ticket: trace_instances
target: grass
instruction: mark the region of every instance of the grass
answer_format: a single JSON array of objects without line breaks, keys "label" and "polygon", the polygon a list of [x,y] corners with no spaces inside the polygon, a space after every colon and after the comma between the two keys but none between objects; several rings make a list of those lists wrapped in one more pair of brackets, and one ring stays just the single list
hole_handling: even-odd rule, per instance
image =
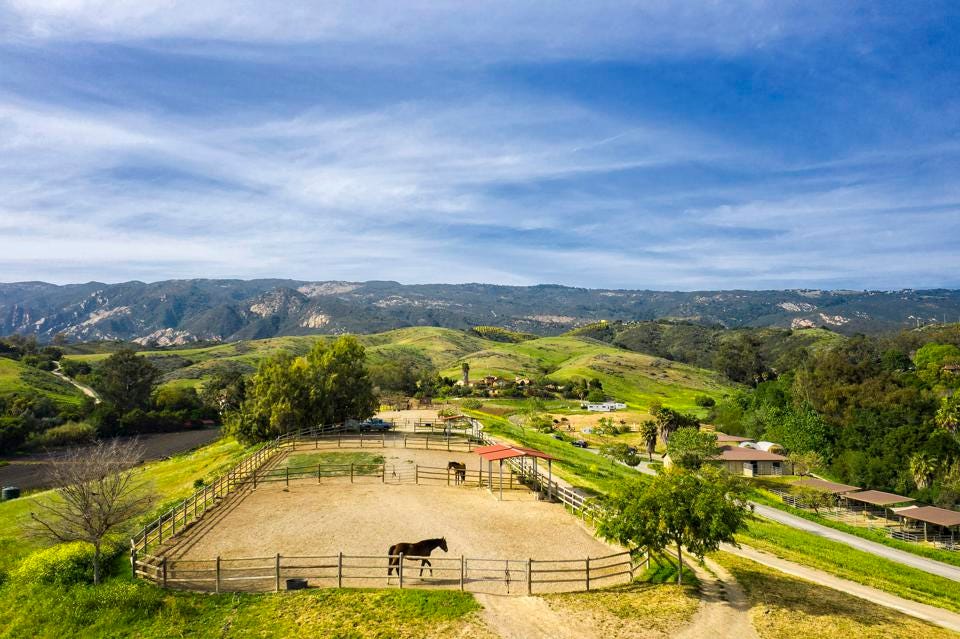
[{"label": "grass", "polygon": [[75,638],[134,637],[146,639],[190,636],[199,639],[261,637],[318,637],[372,639],[436,638],[458,636],[492,637],[479,622],[476,614],[480,607],[471,595],[454,591],[322,589],[276,595],[262,594],[201,595],[162,590],[152,585],[123,578],[115,578],[101,587],[83,586],[66,587],[5,585],[0,591],[0,637]]},{"label": "grass", "polygon": [[636,631],[639,625],[647,632],[654,632],[661,636],[672,636],[678,627],[688,622],[696,612],[699,604],[698,590],[695,585],[678,586],[668,583],[635,582],[628,585],[584,593],[544,595],[548,605],[557,611],[588,622],[602,637],[636,636]]},{"label": "grass", "polygon": [[28,393],[33,392],[49,398],[62,408],[66,408],[79,406],[84,400],[84,396],[79,389],[57,377],[51,373],[28,366],[16,360],[0,357],[0,395],[18,393]]},{"label": "grass", "polygon": [[759,503],[773,507],[798,517],[893,548],[960,567],[960,553],[940,549],[916,543],[907,542],[889,537],[883,530],[860,527],[836,521],[807,510],[794,508],[785,503],[777,496],[772,494],[761,488],[754,491],[752,498]]},{"label": "grass", "polygon": [[561,336],[536,339],[514,344],[498,343],[484,350],[465,355],[441,373],[448,376],[459,377],[460,361],[469,362],[472,376],[496,375],[508,378],[521,373],[532,376],[543,372],[553,381],[566,382],[579,378],[600,380],[606,393],[626,403],[633,409],[646,409],[654,400],[677,409],[703,416],[706,412],[694,402],[696,396],[704,394],[718,399],[735,388],[718,373],[572,336]]},{"label": "grass", "polygon": [[352,464],[357,465],[376,465],[383,464],[385,460],[384,455],[357,451],[355,452],[328,452],[306,453],[294,453],[285,458],[281,464],[281,467],[295,468],[300,467],[315,467],[319,465],[335,464],[342,465]]},{"label": "grass", "polygon": [[757,549],[764,550],[784,559],[825,571],[840,577],[909,599],[960,613],[960,589],[955,582],[854,548],[773,522],[757,519],[750,522],[746,530],[737,535],[738,540]]},{"label": "grass", "polygon": [[837,637],[855,637],[867,639],[937,639],[957,636],[951,632],[882,606],[778,572],[749,560],[726,553],[718,553],[714,558],[732,573],[743,588],[750,602],[753,625],[762,639],[831,639]]},{"label": "grass", "polygon": [[[489,374],[509,378],[522,373],[529,376],[547,373],[552,381],[565,382],[578,378],[600,379],[609,394],[626,403],[634,410],[644,410],[654,401],[701,416],[706,412],[693,401],[697,395],[707,395],[718,399],[735,388],[717,373],[573,336],[542,338],[513,343],[499,342],[479,337],[475,333],[435,327],[413,327],[357,337],[366,346],[370,362],[375,363],[403,354],[431,364],[449,377],[460,378],[460,363],[469,362],[473,378]],[[264,358],[283,351],[304,355],[316,341],[331,340],[331,336],[309,336],[290,336],[189,348],[164,349],[140,352],[151,357],[178,357],[189,361],[189,365],[169,373],[165,384],[197,386],[227,362],[251,371]],[[72,359],[94,363],[110,356],[106,352],[67,355]]]},{"label": "grass", "polygon": [[609,493],[620,483],[628,479],[634,479],[639,476],[634,470],[593,453],[573,446],[569,443],[555,439],[550,435],[540,433],[531,429],[523,429],[504,418],[468,410],[464,412],[482,420],[485,426],[485,432],[523,446],[532,447],[547,453],[557,458],[553,465],[553,473],[574,485],[600,493]]},{"label": "grass", "polygon": [[[140,477],[149,478],[149,487],[152,493],[161,497],[163,501],[158,508],[171,501],[184,498],[194,491],[193,484],[196,479],[211,480],[237,462],[246,450],[233,440],[223,439],[208,446],[164,460],[144,464],[139,471]],[[30,512],[37,509],[37,502],[55,499],[53,491],[40,491],[21,498],[0,503],[0,573],[5,572],[24,555],[43,546],[43,540],[25,535],[30,519]]]}]

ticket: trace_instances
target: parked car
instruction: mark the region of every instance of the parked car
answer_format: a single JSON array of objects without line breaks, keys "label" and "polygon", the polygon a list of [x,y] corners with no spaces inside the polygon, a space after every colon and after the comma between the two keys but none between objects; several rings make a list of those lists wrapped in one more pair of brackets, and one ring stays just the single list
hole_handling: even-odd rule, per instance
[{"label": "parked car", "polygon": [[391,429],[393,425],[389,422],[379,418],[371,418],[360,423],[355,427],[359,430],[368,431],[386,431]]},{"label": "parked car", "polygon": [[571,442],[572,445],[577,447],[586,449],[589,445],[588,444],[585,440],[581,439],[572,441]]}]

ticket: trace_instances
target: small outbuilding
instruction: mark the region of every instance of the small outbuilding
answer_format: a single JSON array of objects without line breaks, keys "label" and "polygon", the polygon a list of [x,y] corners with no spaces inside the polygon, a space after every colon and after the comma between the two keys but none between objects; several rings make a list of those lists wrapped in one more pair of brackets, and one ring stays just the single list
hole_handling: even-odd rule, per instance
[{"label": "small outbuilding", "polygon": [[786,456],[776,453],[738,446],[721,446],[718,460],[723,468],[729,473],[751,477],[756,476],[780,476],[794,474],[793,465]]},{"label": "small outbuilding", "polygon": [[960,512],[932,506],[913,506],[893,510],[900,519],[902,532],[917,534],[922,533],[924,541],[936,541],[949,543],[951,546],[960,540]]},{"label": "small outbuilding", "polygon": [[912,498],[886,492],[874,490],[866,490],[858,492],[846,493],[841,495],[841,500],[848,510],[889,518],[891,510],[894,506],[909,504],[915,502]]}]

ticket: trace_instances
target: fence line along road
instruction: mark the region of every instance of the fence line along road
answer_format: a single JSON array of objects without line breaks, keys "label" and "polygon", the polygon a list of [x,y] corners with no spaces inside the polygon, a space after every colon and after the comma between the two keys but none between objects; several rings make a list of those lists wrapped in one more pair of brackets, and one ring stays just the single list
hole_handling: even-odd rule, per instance
[{"label": "fence line along road", "polygon": [[[637,570],[649,567],[649,555],[626,551],[599,557],[560,560],[504,559],[435,556],[425,557],[393,556],[400,563],[389,575],[391,557],[387,555],[372,555],[274,556],[245,558],[216,558],[208,560],[183,560],[151,555],[135,556],[132,566],[136,575],[164,587],[216,592],[235,591],[279,591],[286,588],[286,579],[301,579],[316,587],[357,587],[366,586],[389,587],[444,588],[503,594],[540,594],[548,592],[578,592],[632,581]],[[433,566],[421,569],[421,559],[428,559]]]}]

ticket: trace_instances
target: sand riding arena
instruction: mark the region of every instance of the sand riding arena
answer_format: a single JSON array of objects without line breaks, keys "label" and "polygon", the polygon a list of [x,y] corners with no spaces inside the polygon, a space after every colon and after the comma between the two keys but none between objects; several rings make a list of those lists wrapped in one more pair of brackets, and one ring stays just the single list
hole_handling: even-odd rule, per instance
[{"label": "sand riding arena", "polygon": [[[629,582],[638,568],[636,555],[603,543],[591,533],[588,522],[597,508],[562,484],[548,480],[543,470],[524,457],[506,459],[501,473],[500,463],[484,463],[474,449],[495,442],[431,434],[386,433],[373,436],[299,433],[270,443],[220,478],[201,489],[140,531],[131,541],[131,566],[136,575],[167,587],[203,591],[274,591],[302,587],[351,587],[450,588],[498,594],[522,594],[585,590]],[[421,576],[421,558],[403,557],[402,568],[388,576],[391,544],[443,538],[448,550],[434,549]],[[466,466],[465,470],[447,468],[452,461]]]}]

